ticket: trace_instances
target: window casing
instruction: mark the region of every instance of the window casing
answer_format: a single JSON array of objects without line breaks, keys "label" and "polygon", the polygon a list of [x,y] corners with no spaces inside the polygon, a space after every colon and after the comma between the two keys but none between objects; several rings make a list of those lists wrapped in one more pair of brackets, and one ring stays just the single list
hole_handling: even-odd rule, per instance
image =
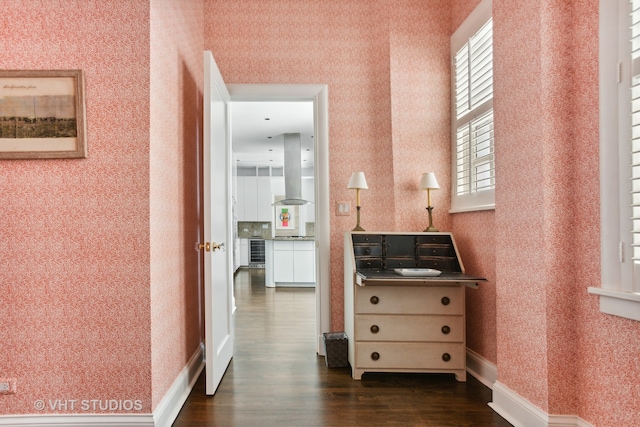
[{"label": "window casing", "polygon": [[451,212],[491,209],[495,208],[495,164],[493,114],[493,54],[491,0],[483,0],[470,15],[451,38],[452,74],[452,205]]},{"label": "window casing", "polygon": [[602,312],[640,321],[640,0],[600,0],[600,143],[601,267],[601,288],[591,287],[588,292],[599,295]]}]

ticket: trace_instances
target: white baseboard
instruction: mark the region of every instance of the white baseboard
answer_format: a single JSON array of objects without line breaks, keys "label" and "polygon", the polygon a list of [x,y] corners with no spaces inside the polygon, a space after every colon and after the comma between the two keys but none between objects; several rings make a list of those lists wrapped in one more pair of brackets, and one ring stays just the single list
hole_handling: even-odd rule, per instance
[{"label": "white baseboard", "polygon": [[487,387],[493,390],[493,385],[497,380],[497,367],[492,363],[475,352],[467,348],[467,353],[466,351],[467,359],[466,368],[467,372]]},{"label": "white baseboard", "polygon": [[23,427],[49,427],[53,426],[68,427],[154,427],[154,422],[152,414],[91,414],[87,415],[73,414],[50,414],[46,415],[22,415],[0,416],[0,426]]},{"label": "white baseboard", "polygon": [[493,401],[489,403],[490,407],[515,427],[595,427],[575,415],[550,415],[545,412],[499,382],[495,381],[493,388]]},{"label": "white baseboard", "polygon": [[154,427],[170,427],[173,423],[189,395],[194,385],[205,366],[204,355],[204,345],[202,342],[199,347],[189,361],[167,392],[162,400],[158,405],[153,413]]},{"label": "white baseboard", "polygon": [[0,415],[0,426],[23,427],[49,427],[53,426],[64,427],[160,427],[171,426],[191,391],[204,366],[203,349],[202,343],[159,404],[153,414],[52,414]]}]

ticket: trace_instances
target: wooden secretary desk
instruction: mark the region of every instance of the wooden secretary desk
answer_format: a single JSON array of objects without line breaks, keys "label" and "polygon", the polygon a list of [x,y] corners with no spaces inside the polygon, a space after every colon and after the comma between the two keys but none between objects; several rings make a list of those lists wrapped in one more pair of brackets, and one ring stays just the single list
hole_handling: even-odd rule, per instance
[{"label": "wooden secretary desk", "polygon": [[344,295],[345,329],[348,339],[348,356],[353,378],[359,380],[364,372],[394,372],[453,373],[458,381],[466,381],[465,287],[476,288],[484,278],[466,275],[451,233],[439,232],[403,233],[391,232],[346,232],[344,243]]}]

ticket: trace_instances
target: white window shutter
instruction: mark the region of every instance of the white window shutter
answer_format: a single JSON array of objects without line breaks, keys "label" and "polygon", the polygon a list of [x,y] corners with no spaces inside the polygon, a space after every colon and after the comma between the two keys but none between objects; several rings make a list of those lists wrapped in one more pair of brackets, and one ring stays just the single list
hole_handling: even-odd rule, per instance
[{"label": "white window shutter", "polygon": [[488,19],[468,40],[456,53],[453,59],[455,82],[455,124],[454,196],[463,196],[495,188],[493,113],[493,60],[492,37],[492,20]]}]

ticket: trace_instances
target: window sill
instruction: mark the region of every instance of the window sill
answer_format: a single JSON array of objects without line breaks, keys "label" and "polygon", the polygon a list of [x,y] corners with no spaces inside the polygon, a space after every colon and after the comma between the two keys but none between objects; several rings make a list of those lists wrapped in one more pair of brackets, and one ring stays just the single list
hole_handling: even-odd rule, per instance
[{"label": "window sill", "polygon": [[449,210],[449,213],[455,213],[472,212],[476,211],[495,210],[495,206],[493,203],[492,205],[472,206],[465,207],[453,208]]},{"label": "window sill", "polygon": [[490,189],[458,196],[452,196],[451,204],[449,213],[467,212],[489,210],[495,210],[495,189]]},{"label": "window sill", "polygon": [[589,287],[587,291],[591,294],[595,294],[600,296],[600,311],[604,313],[639,321],[640,321],[640,293],[629,292],[616,290],[612,290],[603,288]]}]

